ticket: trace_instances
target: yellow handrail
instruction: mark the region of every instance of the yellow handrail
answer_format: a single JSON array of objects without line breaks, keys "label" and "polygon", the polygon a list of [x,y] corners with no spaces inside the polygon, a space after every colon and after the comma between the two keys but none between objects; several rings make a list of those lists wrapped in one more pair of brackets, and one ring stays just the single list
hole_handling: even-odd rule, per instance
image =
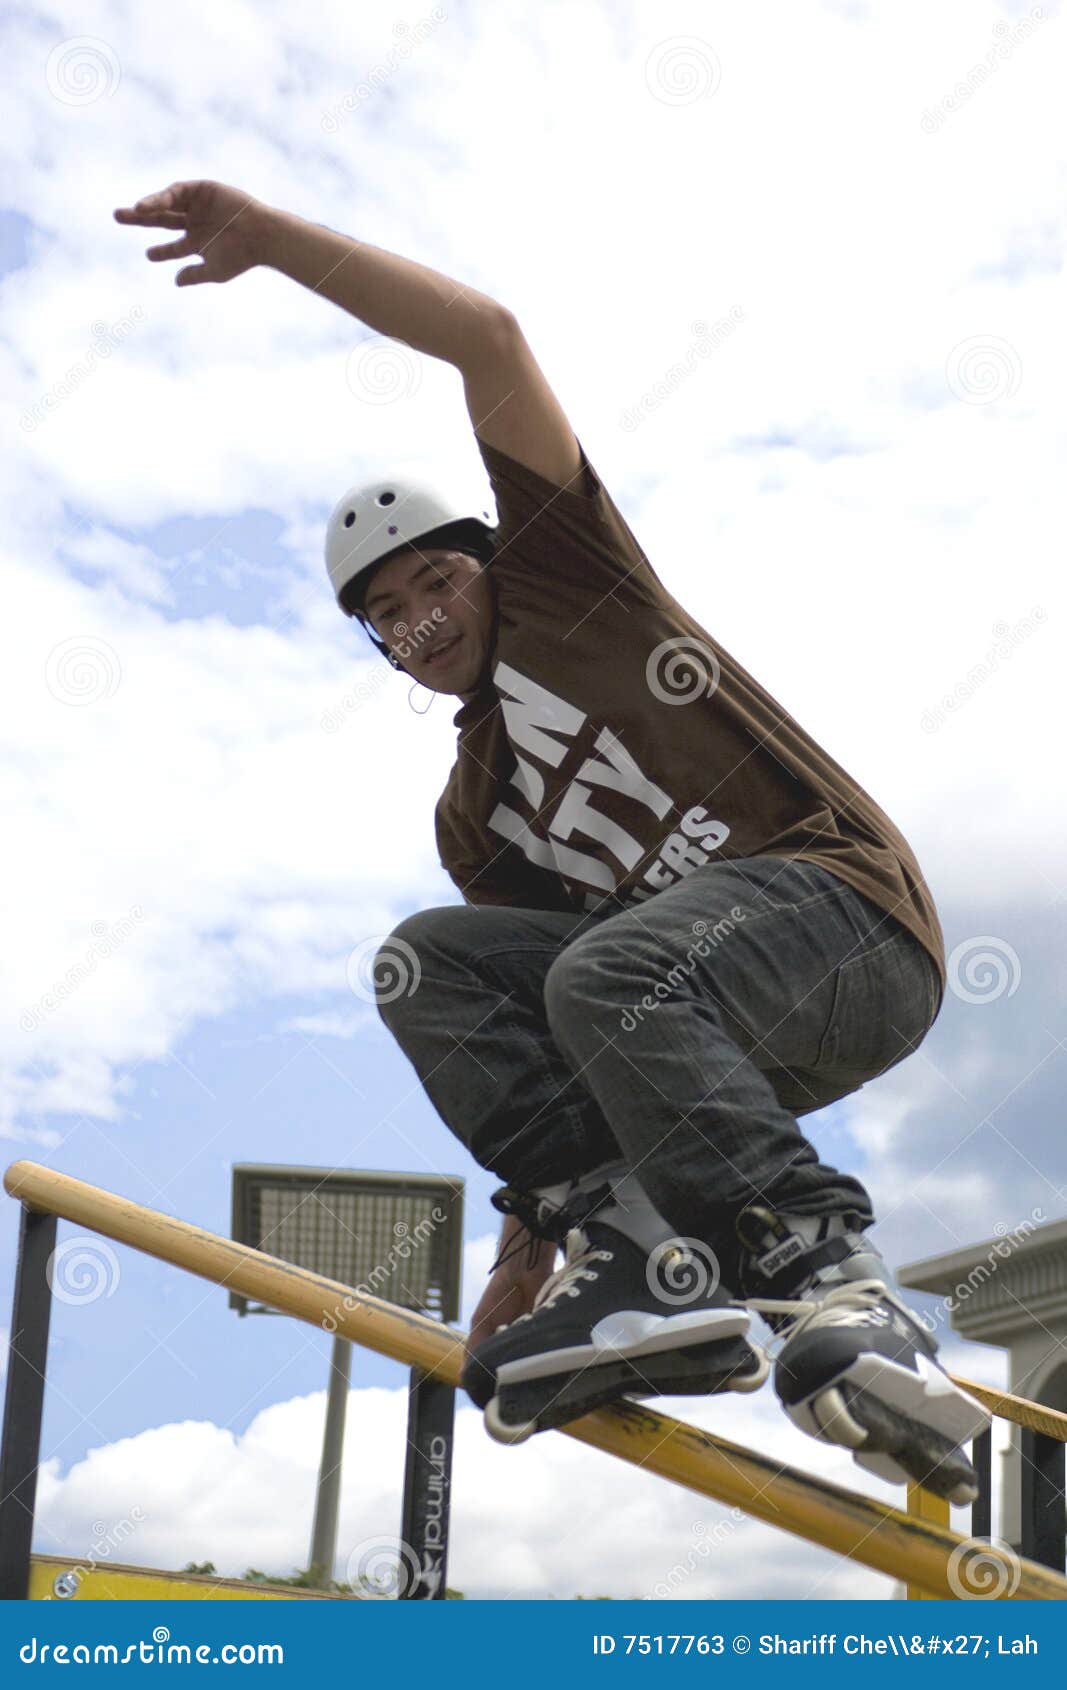
[{"label": "yellow handrail", "polygon": [[[565,1434],[690,1489],[942,1598],[995,1587],[1008,1599],[1067,1599],[1067,1578],[987,1543],[963,1539],[949,1530],[782,1465],[755,1452],[631,1402],[622,1402],[569,1423]],[[28,1161],[17,1161],[7,1168],[3,1182],[8,1193],[32,1209],[50,1212],[392,1358],[458,1385],[463,1352],[463,1333],[77,1179]]]},{"label": "yellow handrail", "polygon": [[1067,1414],[1055,1409],[974,1381],[958,1375],[949,1375],[957,1385],[974,1397],[995,1416],[1063,1442],[1067,1443]]}]

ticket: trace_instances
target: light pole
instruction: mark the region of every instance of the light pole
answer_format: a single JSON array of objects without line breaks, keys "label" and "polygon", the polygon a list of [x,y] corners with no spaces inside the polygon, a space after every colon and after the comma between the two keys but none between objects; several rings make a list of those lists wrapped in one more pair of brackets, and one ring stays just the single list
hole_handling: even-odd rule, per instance
[{"label": "light pole", "polygon": [[[459,1315],[464,1183],[459,1177],[262,1164],[237,1164],[232,1169],[232,1235],[235,1240],[385,1301],[451,1322]],[[445,1593],[454,1389],[413,1369],[411,1373],[397,1595],[405,1599],[442,1599]],[[345,1416],[349,1387],[351,1343],[334,1333],[310,1556],[312,1578],[322,1588],[331,1583],[336,1551]],[[241,1315],[276,1313],[232,1291],[229,1304]]]}]

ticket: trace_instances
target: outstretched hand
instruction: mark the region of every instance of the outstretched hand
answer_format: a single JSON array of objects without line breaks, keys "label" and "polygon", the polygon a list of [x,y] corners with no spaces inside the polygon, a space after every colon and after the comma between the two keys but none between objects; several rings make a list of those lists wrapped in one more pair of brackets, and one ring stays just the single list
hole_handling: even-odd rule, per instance
[{"label": "outstretched hand", "polygon": [[202,261],[177,271],[176,286],[186,286],[209,282],[226,282],[263,261],[264,205],[239,189],[209,180],[179,182],[139,200],[134,206],[115,209],[113,214],[116,222],[180,231],[176,240],[145,249],[150,261],[180,259],[197,253]]}]

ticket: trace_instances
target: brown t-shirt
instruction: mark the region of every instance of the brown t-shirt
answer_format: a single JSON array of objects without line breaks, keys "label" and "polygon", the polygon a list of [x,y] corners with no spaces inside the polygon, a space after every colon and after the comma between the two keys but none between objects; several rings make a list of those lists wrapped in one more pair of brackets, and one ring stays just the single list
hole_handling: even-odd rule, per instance
[{"label": "brown t-shirt", "polygon": [[458,757],[436,811],[437,840],[443,866],[469,902],[582,911],[609,901],[638,904],[709,861],[773,854],[815,861],[892,914],[930,950],[945,984],[944,940],[933,899],[908,843],[871,798],[666,590],[581,449],[582,471],[564,490],[479,439],[498,509],[497,551],[490,565],[498,600],[495,641],[482,686],[457,712]]}]

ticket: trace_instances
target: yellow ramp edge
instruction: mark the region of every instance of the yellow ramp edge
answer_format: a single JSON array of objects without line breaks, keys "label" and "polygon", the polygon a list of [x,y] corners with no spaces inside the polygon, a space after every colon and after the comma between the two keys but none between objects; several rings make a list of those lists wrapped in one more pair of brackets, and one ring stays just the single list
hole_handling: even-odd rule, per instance
[{"label": "yellow ramp edge", "polygon": [[[993,1584],[1010,1600],[1067,1599],[1067,1578],[986,1542],[962,1538],[937,1521],[924,1520],[821,1480],[633,1402],[621,1402],[572,1422],[560,1430],[563,1434],[844,1556],[938,1598],[989,1587],[991,1571],[999,1566]],[[8,1166],[3,1181],[8,1193],[31,1208],[54,1214],[406,1364],[428,1371],[458,1386],[465,1335],[458,1331],[57,1171],[22,1159]]]},{"label": "yellow ramp edge", "polygon": [[178,1573],[117,1563],[88,1567],[74,1559],[34,1553],[31,1557],[29,1600],[46,1600],[78,1598],[96,1600],[362,1600],[357,1596],[205,1575]]}]

